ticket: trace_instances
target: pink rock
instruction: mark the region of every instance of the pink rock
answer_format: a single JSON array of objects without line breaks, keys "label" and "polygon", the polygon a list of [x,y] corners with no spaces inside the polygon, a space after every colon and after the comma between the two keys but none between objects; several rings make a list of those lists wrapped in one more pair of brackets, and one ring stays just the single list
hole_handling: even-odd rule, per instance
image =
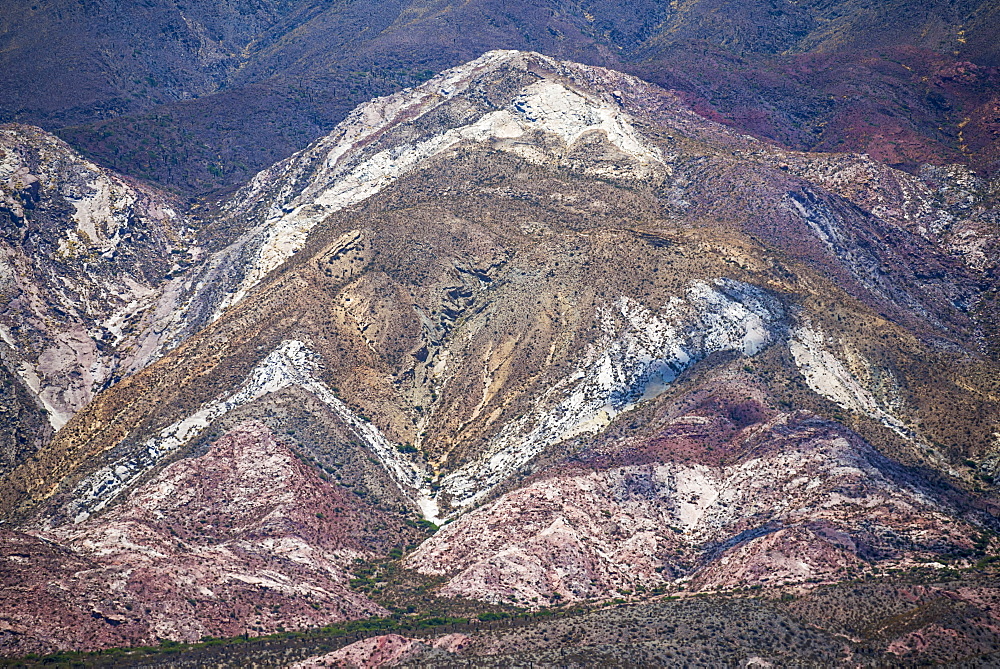
[{"label": "pink rock", "polygon": [[293,665],[291,669],[311,669],[321,667],[345,667],[369,669],[398,663],[415,657],[428,648],[425,644],[417,640],[394,634],[390,634],[361,640],[331,653]]},{"label": "pink rock", "polygon": [[113,646],[155,643],[160,638],[194,642],[204,636],[233,636],[321,626],[345,620],[385,614],[384,609],[346,585],[354,559],[370,556],[354,537],[363,516],[379,513],[362,507],[358,498],[321,479],[315,469],[301,462],[262,425],[247,422],[216,441],[205,455],[172,463],[105,514],[76,525],[5,537],[1,545],[16,569],[10,575],[0,570],[0,605],[18,634],[5,636],[0,651],[12,654],[70,648],[89,650]]}]

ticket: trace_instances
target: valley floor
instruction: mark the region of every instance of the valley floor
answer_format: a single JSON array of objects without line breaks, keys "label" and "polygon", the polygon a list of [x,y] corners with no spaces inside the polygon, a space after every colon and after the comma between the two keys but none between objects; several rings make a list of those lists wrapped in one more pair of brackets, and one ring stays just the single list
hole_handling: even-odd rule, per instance
[{"label": "valley floor", "polygon": [[743,590],[638,601],[615,600],[611,602],[534,612],[489,613],[476,617],[429,616],[424,610],[391,618],[362,620],[310,632],[277,634],[259,638],[209,639],[197,644],[166,643],[158,648],[114,649],[97,653],[65,653],[53,656],[0,660],[1,667],[214,667],[433,666],[437,667],[642,666],[716,667],[721,666],[943,666],[988,667],[1000,663],[1000,569],[988,561],[966,570],[923,568],[864,580],[785,591]]}]

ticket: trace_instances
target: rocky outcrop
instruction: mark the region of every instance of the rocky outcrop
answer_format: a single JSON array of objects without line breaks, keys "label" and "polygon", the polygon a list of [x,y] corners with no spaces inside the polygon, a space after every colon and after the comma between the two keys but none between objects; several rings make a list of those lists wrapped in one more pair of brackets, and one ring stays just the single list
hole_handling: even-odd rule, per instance
[{"label": "rocky outcrop", "polygon": [[316,669],[324,667],[346,667],[364,669],[398,665],[413,661],[426,661],[426,652],[436,649],[448,654],[460,653],[469,638],[462,634],[449,634],[433,640],[421,640],[404,637],[396,634],[390,634],[361,640],[336,651],[291,665],[291,669]]}]

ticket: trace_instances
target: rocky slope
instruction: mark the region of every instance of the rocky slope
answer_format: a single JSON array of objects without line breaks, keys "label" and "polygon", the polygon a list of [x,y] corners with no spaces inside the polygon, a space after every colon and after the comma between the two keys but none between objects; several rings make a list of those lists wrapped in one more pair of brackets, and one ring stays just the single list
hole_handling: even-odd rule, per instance
[{"label": "rocky slope", "polygon": [[[0,346],[9,392],[32,395],[34,401],[20,403],[28,413],[5,420],[5,429],[17,432],[4,440],[0,471],[6,471],[32,453],[46,435],[58,429],[97,394],[120,378],[132,359],[133,335],[141,330],[145,313],[155,301],[166,276],[199,257],[187,218],[182,215],[177,199],[130,180],[83,159],[60,140],[36,128],[17,125],[0,126],[0,210],[3,300],[0,312]],[[6,401],[7,412],[19,411]],[[38,423],[48,422],[49,432]]]},{"label": "rocky slope", "polygon": [[4,532],[3,651],[22,654],[59,646],[87,649],[155,643],[159,639],[195,641],[202,637],[272,632],[281,627],[315,627],[342,620],[381,614],[384,609],[346,587],[353,561],[386,551],[385,546],[405,540],[405,532],[386,533],[385,519],[348,493],[321,479],[315,468],[303,462],[264,427],[251,422],[224,434],[201,455],[172,464],[134,490],[120,505],[97,520],[50,529],[29,527],[30,534]]},{"label": "rocky slope", "polygon": [[[19,542],[52,541],[43,550],[66,555],[67,579],[84,563],[101,575],[129,565],[165,591],[211,603],[160,615],[128,584],[118,598],[152,610],[121,627],[139,640],[159,628],[175,638],[304,625],[374,612],[378,606],[342,588],[348,559],[411,549],[419,520],[449,523],[402,564],[442,582],[437,594],[532,607],[655,590],[711,590],[739,585],[794,586],[928,563],[972,559],[994,549],[1000,409],[996,351],[996,185],[958,166],[905,174],[863,155],[799,153],[737,133],[692,112],[678,96],[624,74],[525,52],[493,52],[404,92],[360,106],[335,132],[259,175],[213,214],[216,243],[153,293],[131,337],[126,377],[98,395],[33,456],[3,476],[0,505]],[[282,579],[308,582],[318,609],[294,589],[276,590],[283,607],[260,616],[225,599],[235,577],[266,563]],[[31,630],[40,610],[15,605],[9,648],[66,647],[75,641]],[[87,580],[60,600],[72,612],[106,592]],[[201,491],[195,516],[183,508],[185,487]],[[47,577],[29,568],[17,578],[40,590]],[[341,514],[366,520],[350,541]],[[113,545],[124,534],[138,547],[126,552]],[[222,528],[239,518],[246,535]],[[271,491],[265,481],[294,476]],[[110,632],[94,645],[122,641]],[[272,435],[295,447],[299,462]],[[248,484],[263,497],[243,497]]]},{"label": "rocky slope", "polygon": [[[420,572],[449,577],[442,594],[515,602],[528,606],[614,597],[621,593],[681,586],[702,589],[729,589],[751,583],[773,586],[814,580],[835,581],[872,570],[903,567],[941,555],[971,551],[976,528],[989,518],[947,489],[940,490],[878,455],[855,436],[813,416],[781,414],[744,426],[747,417],[765,418],[767,411],[751,401],[728,407],[728,416],[702,405],[694,412],[672,417],[649,436],[622,439],[611,454],[586,452],[449,524],[408,558],[406,564]],[[706,448],[715,435],[726,435],[692,459],[684,450]]]}]

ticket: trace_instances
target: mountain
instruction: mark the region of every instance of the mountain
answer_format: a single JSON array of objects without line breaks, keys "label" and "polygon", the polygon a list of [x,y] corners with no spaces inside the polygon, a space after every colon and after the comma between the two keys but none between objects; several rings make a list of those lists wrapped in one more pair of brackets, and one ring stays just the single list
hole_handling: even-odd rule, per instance
[{"label": "mountain", "polygon": [[628,3],[559,1],[542,3],[477,0],[470,2],[398,2],[290,0],[274,3],[159,0],[145,3],[52,1],[26,6],[9,2],[0,13],[0,120],[42,125],[102,164],[186,195],[231,191],[257,172],[328,132],[360,102],[415,84],[492,49],[531,49],[551,56],[619,69],[684,93],[699,111],[756,136],[775,139],[795,149],[866,152],[904,169],[959,162],[993,175],[996,169],[997,12],[989,1],[867,3],[856,0],[781,3],[765,0],[737,3],[716,0],[652,1]]},{"label": "mountain", "polygon": [[[318,627],[379,614],[401,621],[419,605],[438,616],[529,611],[551,606],[760,588],[774,598],[846,581],[930,569],[985,569],[996,549],[998,472],[997,185],[959,164],[903,172],[862,154],[798,152],[736,131],[694,112],[679,95],[619,72],[521,51],[493,51],[410,89],[360,105],[330,134],[261,173],[217,207],[157,217],[169,197],[94,166],[40,130],[8,125],[6,202],[9,254],[23,253],[12,274],[25,297],[8,306],[5,368],[25,406],[22,432],[47,419],[58,432],[14,453],[0,485],[7,563],[3,646],[6,653],[131,645]],[[93,397],[60,409],[50,399],[60,377],[47,362],[61,345],[59,328],[40,329],[38,351],[21,346],[11,326],[57,309],[74,270],[95,308],[70,312],[80,344],[99,350],[105,382],[67,371]],[[949,605],[903,629],[849,643],[882,654],[959,621],[985,635],[996,614]],[[18,233],[56,250],[70,237],[94,252],[68,259],[21,251]],[[803,604],[795,619],[843,635],[827,608]],[[100,302],[114,280],[143,297]],[[977,607],[997,592],[989,579],[975,582]],[[93,198],[104,188],[127,194],[128,206]],[[118,211],[144,236],[115,233]],[[888,626],[873,604],[862,615]],[[87,188],[67,190],[83,174]]]}]

